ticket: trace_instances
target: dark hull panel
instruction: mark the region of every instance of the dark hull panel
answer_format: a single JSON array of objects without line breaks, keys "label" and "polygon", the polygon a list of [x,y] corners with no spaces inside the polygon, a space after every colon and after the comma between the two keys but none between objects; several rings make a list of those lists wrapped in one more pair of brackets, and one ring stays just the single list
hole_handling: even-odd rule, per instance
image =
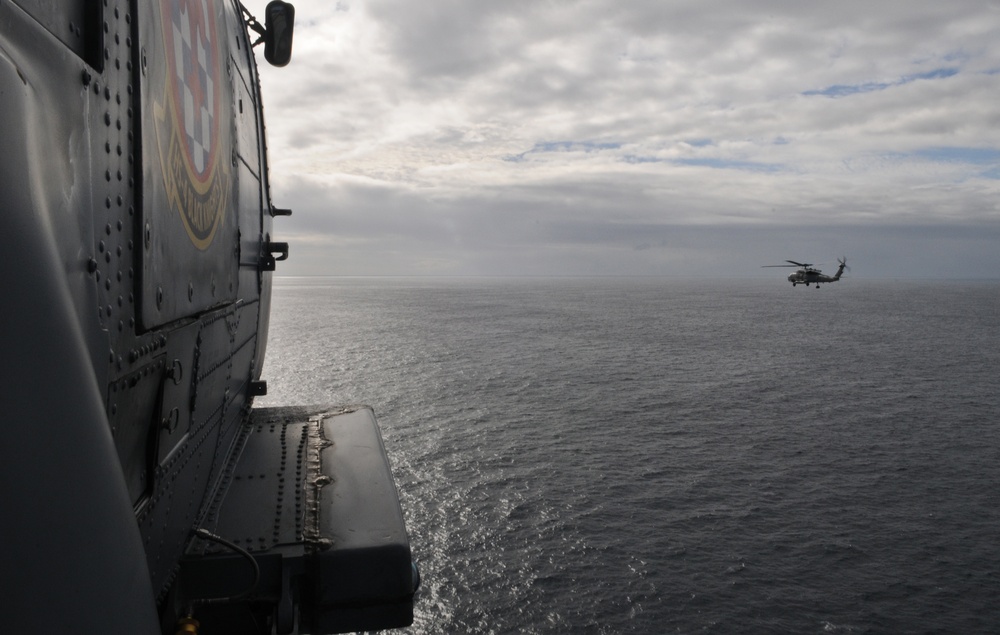
[{"label": "dark hull panel", "polygon": [[[221,475],[227,453],[249,411],[266,330],[268,273],[259,264],[271,216],[266,186],[256,74],[241,12],[236,2],[36,2],[0,3],[0,140],[4,197],[3,234],[10,243],[8,272],[31,271],[35,278],[14,288],[5,275],[5,317],[32,319],[3,326],[5,375],[22,376],[27,361],[53,378],[4,396],[4,407],[32,437],[42,425],[53,444],[41,456],[54,467],[78,461],[81,447],[63,441],[78,434],[109,438],[120,474],[119,483],[90,484],[91,505],[106,499],[106,490],[124,488],[128,514],[137,521],[153,595],[162,599],[175,575],[190,529],[205,512],[205,500]],[[103,411],[100,417],[85,409],[63,382],[91,388]],[[89,414],[46,424],[40,413],[54,402]],[[64,351],[38,347],[58,327]],[[210,67],[190,69],[192,41]],[[65,375],[64,365],[86,363],[88,372]],[[179,42],[169,41],[171,33],[194,29]],[[49,320],[59,319],[60,326],[37,330]],[[51,469],[52,479],[65,482],[67,475]],[[45,291],[60,301],[40,302]],[[34,480],[28,491],[51,484]]]},{"label": "dark hull panel", "polygon": [[[234,536],[233,542],[261,563],[258,583],[249,597],[260,605],[278,607],[274,620],[278,632],[289,632],[297,621],[305,632],[320,633],[361,631],[410,625],[412,621],[412,600],[417,580],[393,479],[373,412],[367,407],[257,408],[244,431],[239,458],[214,500],[202,527],[221,536]],[[252,578],[245,556],[205,539],[192,542],[182,563],[179,585],[188,597],[199,598],[241,593]],[[233,602],[202,606],[198,616],[203,625],[215,624],[218,631],[227,624],[270,620],[271,608],[256,616],[251,601],[246,607]]]},{"label": "dark hull panel", "polygon": [[[179,619],[199,610],[231,632],[226,617],[251,615],[257,632],[302,623],[315,632],[403,625],[412,619],[413,574],[408,544],[384,451],[371,455],[360,446],[382,448],[374,415],[362,408],[327,430],[324,416],[294,423],[258,423],[275,413],[252,415],[252,398],[267,391],[260,378],[266,341],[272,272],[288,246],[271,241],[273,209],[270,198],[258,76],[245,13],[237,0],[0,0],[0,180],[4,194],[0,230],[7,244],[0,252],[0,350],[3,356],[0,408],[5,436],[0,448],[0,492],[6,514],[0,600],[9,608],[7,630],[34,632],[175,632]],[[204,558],[194,531],[206,527],[239,538],[254,521],[227,502],[241,495],[240,477],[282,467],[287,451],[262,425],[305,439],[330,434],[344,441],[337,449],[317,446],[315,460],[289,476],[298,494],[256,490],[251,498],[289,513],[280,541],[249,545],[264,586],[214,612],[184,588],[218,596],[190,571],[219,563]],[[356,522],[392,537],[388,543],[351,545],[337,530]],[[291,7],[272,1],[267,20],[290,28]],[[357,474],[378,475],[379,485],[316,484]],[[285,31],[277,60],[286,64],[292,33]],[[364,504],[348,507],[333,492],[347,493]],[[372,566],[385,570],[388,577],[357,577]],[[344,589],[345,579],[352,589],[369,589],[357,598]]]}]

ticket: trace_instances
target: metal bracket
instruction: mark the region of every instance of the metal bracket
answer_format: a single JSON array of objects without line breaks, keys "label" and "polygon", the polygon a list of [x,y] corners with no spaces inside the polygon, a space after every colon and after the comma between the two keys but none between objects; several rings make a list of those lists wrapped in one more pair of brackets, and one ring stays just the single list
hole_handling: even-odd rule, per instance
[{"label": "metal bracket", "polygon": [[240,7],[244,15],[247,27],[248,27],[259,35],[259,37],[256,41],[252,43],[251,47],[254,48],[265,40],[266,29],[249,11],[241,2]]},{"label": "metal bracket", "polygon": [[274,271],[276,266],[276,261],[282,261],[288,259],[289,246],[287,242],[273,242],[269,241],[264,243],[263,248],[263,255],[259,264],[260,271]]}]

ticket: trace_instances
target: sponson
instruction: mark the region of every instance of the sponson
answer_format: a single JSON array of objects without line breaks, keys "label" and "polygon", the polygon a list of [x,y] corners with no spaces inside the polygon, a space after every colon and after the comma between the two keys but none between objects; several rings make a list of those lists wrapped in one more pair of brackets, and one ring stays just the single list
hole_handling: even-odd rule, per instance
[{"label": "sponson", "polygon": [[342,408],[275,408],[254,410],[240,455],[214,500],[200,540],[194,540],[182,562],[178,590],[190,613],[196,614],[205,632],[226,632],[239,623],[266,620],[276,606],[276,631],[282,633],[297,631],[316,633],[358,631],[405,626],[412,622],[412,600],[420,579],[412,559],[398,498],[376,419],[369,406]]}]

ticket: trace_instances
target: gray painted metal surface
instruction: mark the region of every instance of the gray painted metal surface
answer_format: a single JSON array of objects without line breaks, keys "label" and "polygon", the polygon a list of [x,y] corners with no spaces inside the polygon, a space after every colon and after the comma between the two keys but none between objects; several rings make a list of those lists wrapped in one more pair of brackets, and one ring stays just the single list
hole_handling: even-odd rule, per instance
[{"label": "gray painted metal surface", "polygon": [[[0,414],[4,436],[0,449],[0,499],[4,512],[0,594],[9,629],[31,632],[175,632],[177,620],[199,605],[177,581],[198,529],[216,515],[240,468],[252,471],[281,459],[280,447],[270,444],[254,459],[251,399],[267,390],[260,378],[266,341],[272,272],[288,248],[272,238],[272,217],[289,213],[271,205],[257,71],[244,8],[235,0],[0,0],[0,232],[6,244],[0,251]],[[327,589],[298,585],[290,606],[257,602],[250,627],[226,621],[222,631],[266,632],[295,613],[299,602],[323,630]],[[291,49],[291,9],[273,1],[266,19],[286,29],[271,55],[284,64]],[[309,503],[308,488],[296,496],[291,490],[254,492],[257,504]],[[265,572],[282,563],[263,552],[253,562]],[[398,509],[394,488],[371,488],[372,495],[389,495]],[[309,584],[332,584],[330,576],[299,577]],[[305,521],[286,519],[279,529],[287,534]],[[247,612],[245,602],[229,601],[235,615]],[[326,499],[316,504],[355,512]],[[319,523],[324,532],[344,520]],[[251,526],[237,524],[234,538]],[[338,566],[336,581],[349,575]]]}]

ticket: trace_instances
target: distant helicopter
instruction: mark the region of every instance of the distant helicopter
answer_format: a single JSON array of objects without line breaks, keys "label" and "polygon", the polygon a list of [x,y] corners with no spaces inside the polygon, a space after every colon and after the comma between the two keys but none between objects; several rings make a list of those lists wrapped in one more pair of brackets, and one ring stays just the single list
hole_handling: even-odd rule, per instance
[{"label": "distant helicopter", "polygon": [[839,266],[837,271],[833,276],[829,276],[822,274],[821,270],[814,268],[812,263],[800,263],[795,261],[787,260],[785,261],[791,264],[779,265],[768,265],[762,267],[799,267],[798,271],[788,276],[788,280],[792,283],[793,287],[800,283],[808,286],[815,283],[817,289],[821,283],[837,282],[840,279],[845,269],[849,269],[846,265],[846,257],[838,258]]}]

